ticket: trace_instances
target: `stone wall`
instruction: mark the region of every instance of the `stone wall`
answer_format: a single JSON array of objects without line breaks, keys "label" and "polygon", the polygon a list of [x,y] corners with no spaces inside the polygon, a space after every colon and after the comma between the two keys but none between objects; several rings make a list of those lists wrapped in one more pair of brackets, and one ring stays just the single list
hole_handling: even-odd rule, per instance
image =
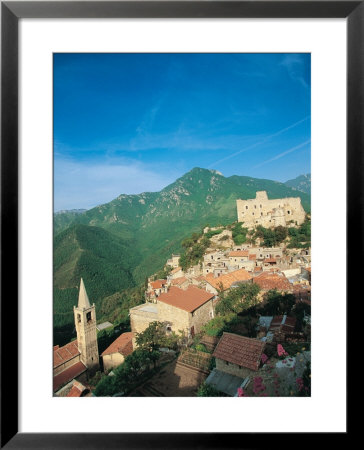
[{"label": "stone wall", "polygon": [[224,372],[238,377],[245,378],[252,375],[258,373],[253,371],[252,370],[235,364],[229,363],[218,358],[216,358],[216,369],[222,372]]},{"label": "stone wall", "polygon": [[117,367],[124,362],[125,358],[124,357],[121,353],[117,352],[111,354],[102,356],[103,360],[104,371],[108,371],[109,370]]},{"label": "stone wall", "polygon": [[192,313],[191,314],[191,326],[194,326],[194,332],[198,334],[201,330],[203,325],[204,325],[214,317],[213,299],[211,299],[196,310]]},{"label": "stone wall", "polygon": [[181,309],[177,308],[173,306],[162,302],[158,302],[158,320],[162,322],[168,322],[171,328],[171,331],[178,333],[179,329],[184,331],[188,334],[190,327],[190,313]]},{"label": "stone wall", "polygon": [[[144,306],[150,304],[143,304],[145,305],[138,306],[134,308],[130,309],[130,317],[131,331],[134,333],[140,333],[144,331],[152,322],[160,320],[157,313],[150,312],[139,309]],[[157,306],[153,304],[156,310],[157,312]]]},{"label": "stone wall", "polygon": [[279,199],[268,199],[266,191],[257,191],[255,199],[242,200],[240,199],[237,200],[237,213],[239,222],[244,222],[244,226],[250,228],[261,225],[267,228],[275,227],[280,225],[287,226],[292,220],[295,224],[299,225],[305,221],[305,212],[301,204],[301,199],[298,197],[290,197]]}]

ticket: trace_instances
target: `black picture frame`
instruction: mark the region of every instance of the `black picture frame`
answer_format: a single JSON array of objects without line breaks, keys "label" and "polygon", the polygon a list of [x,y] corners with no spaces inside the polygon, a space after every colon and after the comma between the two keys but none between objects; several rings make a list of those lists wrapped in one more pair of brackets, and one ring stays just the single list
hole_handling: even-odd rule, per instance
[{"label": "black picture frame", "polygon": [[[361,279],[363,266],[362,262],[354,264],[350,257],[357,253],[363,255],[363,209],[364,195],[363,184],[364,163],[364,5],[362,1],[189,1],[74,1],[70,2],[54,1],[1,1],[1,8],[1,319],[1,448],[16,449],[70,449],[123,448],[127,449],[146,448],[258,448],[272,437],[268,434],[248,433],[242,438],[241,433],[114,433],[110,434],[98,433],[83,434],[18,433],[18,380],[17,373],[18,323],[11,322],[11,331],[6,317],[17,317],[18,307],[18,124],[18,25],[20,18],[235,18],[346,18],[347,22],[347,249],[347,298],[355,297],[356,281]],[[307,432],[300,437],[299,446],[307,443],[311,438]],[[348,432],[336,434],[335,439],[338,443],[348,436]],[[11,370],[6,370],[7,364],[11,359]],[[350,358],[350,346],[348,346],[348,361]]]}]

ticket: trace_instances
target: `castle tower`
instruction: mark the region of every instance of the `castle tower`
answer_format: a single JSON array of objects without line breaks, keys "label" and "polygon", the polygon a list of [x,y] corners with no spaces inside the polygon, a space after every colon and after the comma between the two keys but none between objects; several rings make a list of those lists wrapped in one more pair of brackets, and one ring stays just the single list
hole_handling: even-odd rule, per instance
[{"label": "castle tower", "polygon": [[99,367],[99,358],[97,338],[95,303],[91,307],[83,280],[81,277],[78,302],[78,307],[74,306],[74,317],[77,335],[78,347],[81,354],[81,360],[88,369],[95,370]]}]

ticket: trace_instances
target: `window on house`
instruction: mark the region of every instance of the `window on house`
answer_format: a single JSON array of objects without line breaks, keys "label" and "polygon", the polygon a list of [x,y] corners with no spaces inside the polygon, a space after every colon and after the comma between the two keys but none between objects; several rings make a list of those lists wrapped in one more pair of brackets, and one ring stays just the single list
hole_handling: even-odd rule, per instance
[{"label": "window on house", "polygon": [[246,205],[246,209],[248,209],[248,205]]},{"label": "window on house", "polygon": [[92,318],[91,313],[91,311],[86,314],[86,318],[87,322],[91,322]]},{"label": "window on house", "polygon": [[80,323],[81,321],[81,315],[79,314],[77,314],[77,322]]},{"label": "window on house", "polygon": [[292,212],[288,211],[287,210],[287,214],[290,214]]}]

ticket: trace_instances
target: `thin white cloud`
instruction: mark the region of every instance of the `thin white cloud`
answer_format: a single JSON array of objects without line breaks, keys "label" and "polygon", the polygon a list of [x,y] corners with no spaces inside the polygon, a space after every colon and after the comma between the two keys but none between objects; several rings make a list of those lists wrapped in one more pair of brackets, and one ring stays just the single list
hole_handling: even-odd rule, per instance
[{"label": "thin white cloud", "polygon": [[312,141],[310,139],[306,141],[279,154],[273,157],[254,166],[253,167],[253,168],[257,168],[276,160],[281,158],[288,154],[293,152],[307,145]]},{"label": "thin white cloud", "polygon": [[141,163],[116,160],[103,163],[97,162],[92,163],[90,162],[85,163],[63,158],[55,158],[54,183],[54,211],[58,210],[84,208],[88,209],[101,204],[109,202],[121,194],[137,194],[143,192],[153,192],[158,191],[174,181],[181,174],[173,173],[170,171],[166,174],[163,170],[157,171]]},{"label": "thin white cloud", "polygon": [[257,142],[229,155],[209,165],[208,168],[211,168],[225,161],[234,157],[243,152],[245,152],[251,149],[261,145],[265,143],[275,137],[297,126],[307,120],[310,116],[308,116],[272,134]]}]

